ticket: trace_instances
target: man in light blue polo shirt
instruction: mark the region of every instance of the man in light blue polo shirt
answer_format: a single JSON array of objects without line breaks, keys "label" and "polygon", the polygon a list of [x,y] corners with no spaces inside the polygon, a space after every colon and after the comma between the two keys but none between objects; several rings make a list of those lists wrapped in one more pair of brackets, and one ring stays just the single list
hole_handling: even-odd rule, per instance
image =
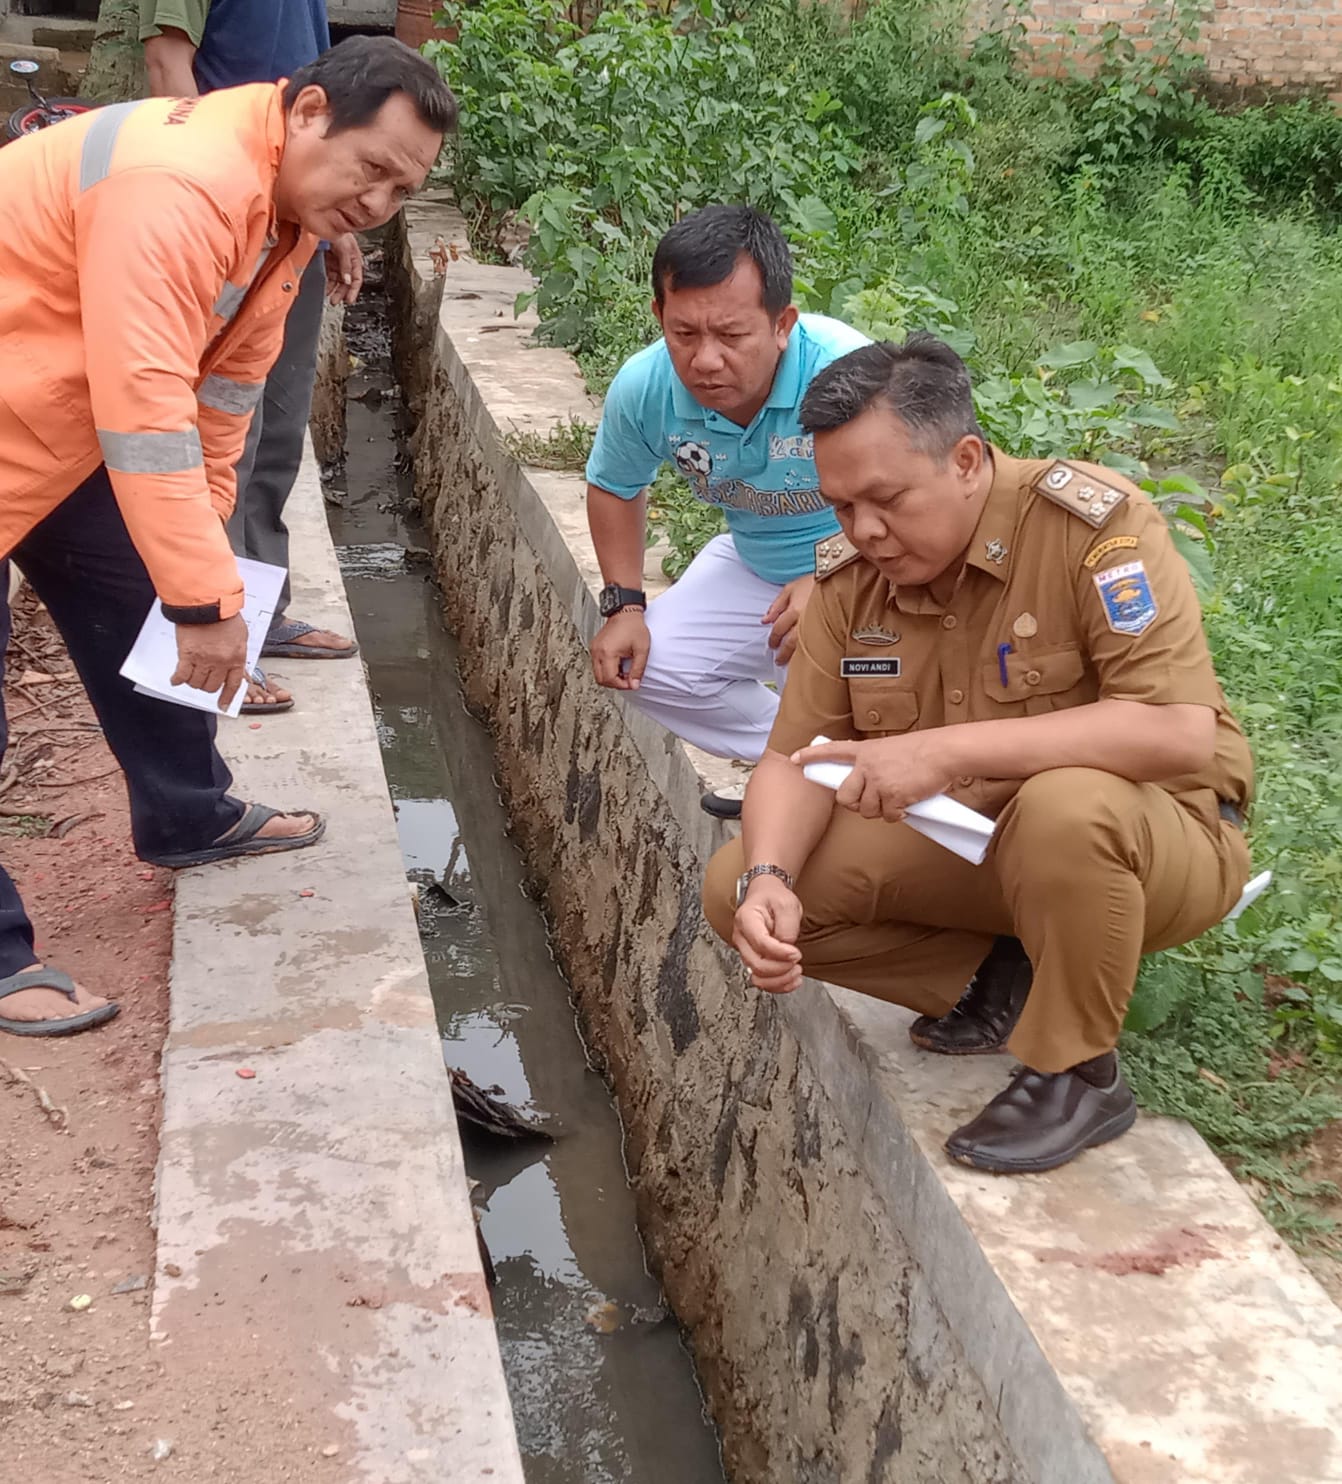
[{"label": "man in light blue polo shirt", "polygon": [[[629,693],[630,701],[684,739],[716,755],[756,761],[763,752],[778,705],[777,690],[795,645],[795,627],[814,583],[814,545],[839,531],[837,521],[819,490],[810,438],[800,427],[797,409],[815,373],[867,340],[835,319],[799,314],[792,304],[792,264],[787,246],[773,220],[752,208],[717,204],[681,220],[660,242],[653,261],[654,311],[665,337],[626,362],[612,382],[587,468],[589,524],[604,582],[600,607],[605,621],[591,648],[597,683]],[[723,509],[729,531],[708,543],[675,586],[649,606],[642,588],[647,487],[664,461],[670,461],[700,499]],[[705,809],[728,818],[739,814],[739,798],[721,791],[704,797]]]}]

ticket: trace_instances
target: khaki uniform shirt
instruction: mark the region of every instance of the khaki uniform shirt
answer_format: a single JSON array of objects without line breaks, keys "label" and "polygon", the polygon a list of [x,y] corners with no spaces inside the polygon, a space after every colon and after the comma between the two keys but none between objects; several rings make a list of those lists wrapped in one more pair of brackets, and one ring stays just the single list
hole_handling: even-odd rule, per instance
[{"label": "khaki uniform shirt", "polygon": [[[881,737],[961,723],[1044,714],[1111,698],[1152,704],[1193,703],[1217,712],[1215,758],[1199,773],[1161,781],[1175,795],[1204,794],[1198,804],[1214,821],[1216,798],[1245,807],[1252,793],[1252,764],[1246,740],[1229,711],[1212,665],[1192,580],[1160,513],[1145,494],[1113,471],[1092,464],[1016,460],[993,450],[994,478],[954,593],[942,607],[925,587],[896,587],[840,537],[817,546],[817,585],[805,611],[769,745],[786,756],[821,734],[835,740]],[[1023,780],[962,776],[949,791],[969,806],[996,816]]]}]

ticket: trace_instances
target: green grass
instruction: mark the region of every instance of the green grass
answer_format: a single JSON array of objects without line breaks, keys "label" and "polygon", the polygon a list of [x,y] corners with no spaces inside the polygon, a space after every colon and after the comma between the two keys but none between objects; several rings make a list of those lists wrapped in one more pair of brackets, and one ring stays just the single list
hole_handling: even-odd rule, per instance
[{"label": "green grass", "polygon": [[549,470],[580,473],[584,471],[594,441],[595,427],[577,418],[559,422],[546,436],[533,433],[510,433],[504,439],[506,448],[519,462],[534,467]]}]

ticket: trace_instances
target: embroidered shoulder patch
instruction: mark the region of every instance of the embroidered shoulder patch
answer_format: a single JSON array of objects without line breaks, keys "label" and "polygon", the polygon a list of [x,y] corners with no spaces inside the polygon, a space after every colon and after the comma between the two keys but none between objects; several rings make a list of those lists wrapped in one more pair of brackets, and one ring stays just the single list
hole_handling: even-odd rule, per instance
[{"label": "embroidered shoulder patch", "polygon": [[1139,538],[1133,534],[1113,536],[1101,542],[1090,551],[1084,559],[1084,566],[1093,570],[1106,555],[1115,550],[1136,548],[1139,544]]},{"label": "embroidered shoulder patch", "polygon": [[817,579],[825,579],[860,558],[860,551],[841,533],[817,542],[814,549],[814,571]]},{"label": "embroidered shoulder patch", "polygon": [[1134,636],[1142,634],[1157,617],[1158,609],[1143,563],[1140,559],[1094,575],[1093,579],[1105,608],[1107,623],[1113,631]]},{"label": "embroidered shoulder patch", "polygon": [[1032,485],[1036,492],[1098,529],[1129,499],[1126,492],[1067,462],[1058,460]]}]

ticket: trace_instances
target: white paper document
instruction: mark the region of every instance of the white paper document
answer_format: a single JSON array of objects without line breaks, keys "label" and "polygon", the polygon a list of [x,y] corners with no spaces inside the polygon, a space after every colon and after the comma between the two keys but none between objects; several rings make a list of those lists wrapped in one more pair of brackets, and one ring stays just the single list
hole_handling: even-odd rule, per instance
[{"label": "white paper document", "polygon": [[1239,899],[1223,920],[1228,921],[1235,919],[1265,891],[1273,879],[1273,873],[1268,870],[1258,874],[1247,883]]},{"label": "white paper document", "polygon": [[[133,681],[137,691],[179,704],[218,713],[219,694],[205,692],[190,686],[170,684],[178,662],[176,627],[163,613],[161,603],[156,600],[119,674]],[[241,615],[248,629],[247,666],[249,674],[258,664],[260,652],[274,614],[285,573],[281,567],[239,557],[237,565],[245,587],[245,600]],[[237,717],[248,687],[241,684],[225,714]]]},{"label": "white paper document", "polygon": [[[912,804],[907,809],[905,822],[931,840],[976,865],[983,863],[995,826],[995,821],[942,793]],[[805,765],[802,772],[809,781],[837,790],[853,770],[849,764],[820,762]],[[821,736],[813,739],[812,745],[823,745],[829,738]]]}]

